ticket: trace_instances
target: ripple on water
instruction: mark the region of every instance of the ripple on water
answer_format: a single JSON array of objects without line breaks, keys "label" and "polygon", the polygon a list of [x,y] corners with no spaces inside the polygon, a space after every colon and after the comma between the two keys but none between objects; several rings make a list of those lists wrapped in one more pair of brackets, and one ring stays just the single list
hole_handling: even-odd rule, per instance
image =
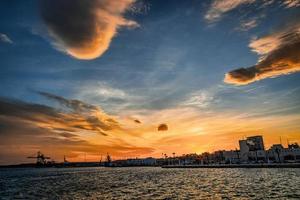
[{"label": "ripple on water", "polygon": [[0,170],[1,177],[0,182],[1,189],[0,194],[1,199],[250,199],[300,199],[300,194],[299,190],[300,182],[300,169],[173,169],[151,168],[87,168],[45,169],[4,169]]}]

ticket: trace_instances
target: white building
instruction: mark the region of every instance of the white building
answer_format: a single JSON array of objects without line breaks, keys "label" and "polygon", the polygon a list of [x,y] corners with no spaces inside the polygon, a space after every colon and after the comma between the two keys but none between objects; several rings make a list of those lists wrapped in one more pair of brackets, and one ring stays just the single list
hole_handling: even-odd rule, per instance
[{"label": "white building", "polygon": [[299,147],[295,148],[291,148],[289,145],[289,148],[285,148],[280,144],[274,144],[267,152],[267,159],[271,162],[300,162],[300,149]]},{"label": "white building", "polygon": [[265,161],[266,159],[266,154],[264,146],[263,137],[261,136],[250,136],[252,137],[247,137],[246,140],[241,140],[239,141],[240,151],[240,158],[242,162],[252,162]]}]

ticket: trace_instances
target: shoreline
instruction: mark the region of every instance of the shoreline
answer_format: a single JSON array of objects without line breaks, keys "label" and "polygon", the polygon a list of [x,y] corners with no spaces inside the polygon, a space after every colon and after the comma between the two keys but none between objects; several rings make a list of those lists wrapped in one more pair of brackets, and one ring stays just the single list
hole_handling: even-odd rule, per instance
[{"label": "shoreline", "polygon": [[166,165],[160,167],[164,168],[300,168],[300,163],[284,163],[268,164],[262,163],[264,164],[223,164],[205,165]]},{"label": "shoreline", "polygon": [[223,164],[201,165],[164,165],[160,166],[156,165],[151,166],[147,165],[135,165],[129,166],[131,165],[117,166],[107,166],[99,165],[99,163],[71,163],[68,165],[59,164],[48,166],[37,166],[34,164],[30,164],[8,165],[2,165],[1,164],[0,169],[23,168],[76,168],[95,167],[116,168],[137,167],[159,167],[167,169],[172,168],[300,168],[300,163],[275,163],[269,164],[265,163],[257,164]]}]

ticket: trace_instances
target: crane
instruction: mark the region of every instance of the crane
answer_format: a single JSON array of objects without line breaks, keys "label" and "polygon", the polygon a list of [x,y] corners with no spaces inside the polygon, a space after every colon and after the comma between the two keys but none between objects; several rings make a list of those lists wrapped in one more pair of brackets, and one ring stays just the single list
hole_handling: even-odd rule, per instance
[{"label": "crane", "polygon": [[29,156],[26,158],[32,159],[36,159],[36,163],[38,166],[42,166],[47,164],[47,162],[48,164],[47,159],[49,159],[51,158],[44,155],[44,154],[39,151],[38,151],[36,156]]}]

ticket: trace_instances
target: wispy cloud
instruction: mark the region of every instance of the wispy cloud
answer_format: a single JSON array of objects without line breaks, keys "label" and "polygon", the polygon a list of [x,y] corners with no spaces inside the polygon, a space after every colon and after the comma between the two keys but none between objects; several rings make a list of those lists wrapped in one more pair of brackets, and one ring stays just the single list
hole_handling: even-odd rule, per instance
[{"label": "wispy cloud", "polygon": [[13,42],[6,34],[0,33],[0,41],[6,43],[13,44]]},{"label": "wispy cloud", "polygon": [[191,93],[187,99],[180,105],[185,106],[192,106],[201,108],[205,108],[208,107],[213,100],[213,96],[207,92],[205,91],[197,91],[192,93]]},{"label": "wispy cloud", "polygon": [[283,30],[275,32],[267,36],[257,39],[252,40],[249,46],[255,52],[260,55],[259,60],[257,64],[251,67],[245,68],[240,68],[232,71],[226,74],[225,77],[224,82],[239,85],[243,85],[267,78],[274,77],[281,75],[288,74],[300,71],[300,25],[298,21],[296,24],[291,25]]},{"label": "wispy cloud", "polygon": [[211,3],[210,7],[206,13],[204,17],[209,22],[215,22],[221,19],[224,14],[233,10],[238,7],[242,5],[249,4],[253,3],[255,0],[215,0]]},{"label": "wispy cloud", "polygon": [[136,27],[137,23],[124,18],[123,15],[130,7],[135,0],[122,0],[118,1],[104,0],[91,0],[87,1],[83,0],[76,0],[72,1],[64,0],[42,0],[40,4],[42,16],[48,28],[50,34],[56,41],[54,44],[70,55],[79,59],[93,59],[102,55],[109,47],[111,40],[116,34],[119,27]]},{"label": "wispy cloud", "polygon": [[74,126],[74,122],[72,123],[75,128],[84,129],[98,132],[102,134],[103,135],[107,135],[106,131],[110,131],[116,129],[120,129],[119,123],[112,117],[111,117],[104,112],[100,107],[89,104],[78,100],[68,99],[59,96],[44,92],[37,92],[41,95],[50,99],[58,102],[62,105],[67,107],[67,108],[71,109],[71,115],[64,115],[66,116],[79,117],[78,123]]},{"label": "wispy cloud", "polygon": [[289,8],[296,7],[300,6],[300,0],[284,0],[283,4],[287,7],[285,8]]},{"label": "wispy cloud", "polygon": [[128,98],[128,94],[123,90],[118,88],[113,87],[107,83],[105,82],[98,82],[94,83],[84,84],[82,86],[78,87],[78,91],[76,95],[81,98],[94,98],[109,99],[114,98],[123,99]]},{"label": "wispy cloud", "polygon": [[[153,112],[139,117],[143,121],[143,125],[133,130],[143,134],[144,141],[141,143],[151,143],[156,150],[156,152],[166,152],[170,153],[174,152],[174,149],[180,149],[180,153],[196,152],[200,152],[204,150],[208,150],[210,151],[214,148],[218,149],[227,148],[233,148],[233,145],[239,145],[235,142],[245,135],[258,133],[268,136],[268,139],[274,139],[276,134],[277,136],[284,131],[291,133],[295,136],[300,131],[296,131],[299,125],[295,123],[300,117],[298,114],[284,113],[278,110],[276,110],[282,114],[269,113],[275,110],[266,110],[253,108],[249,109],[245,108],[244,113],[236,110],[228,110],[209,112],[198,111],[200,110],[198,109],[190,107],[181,108],[167,109]],[[168,131],[156,133],[158,123],[160,122],[164,122],[168,127]]]},{"label": "wispy cloud", "polygon": [[254,28],[258,25],[258,20],[256,19],[249,19],[251,20],[242,21],[240,25],[241,26],[236,29],[242,31],[247,31]]},{"label": "wispy cloud", "polygon": [[144,147],[127,143],[126,141],[119,139],[104,142],[103,139],[101,144],[83,137],[77,133],[63,132],[58,132],[49,128],[36,126],[29,122],[17,117],[10,117],[6,115],[0,115],[0,164],[13,164],[21,162],[32,162],[32,160],[25,159],[27,155],[35,154],[36,151],[41,151],[56,161],[62,161],[63,156],[66,155],[69,161],[80,161],[83,159],[83,155],[86,154],[86,159],[93,161],[100,161],[100,154],[105,155],[108,151],[115,158],[121,157],[125,155],[140,155],[153,153],[154,149],[149,147]]},{"label": "wispy cloud", "polygon": [[[213,0],[209,8],[204,16],[205,19],[210,23],[216,22],[222,19],[222,18],[225,14],[229,12],[237,9],[242,6],[252,5],[256,5],[255,7],[251,7],[251,10],[246,7],[245,9],[248,9],[244,15],[247,15],[247,13],[253,13],[257,14],[257,11],[262,8],[264,8],[271,5],[276,4],[283,6],[285,8],[294,8],[300,6],[300,0],[264,0],[259,1],[255,0]],[[257,24],[257,20],[256,23],[252,20],[249,20],[243,23],[241,28],[243,28],[243,24],[245,29],[249,29],[255,27]]]},{"label": "wispy cloud", "polygon": [[[69,156],[73,155],[78,161],[78,156],[84,152],[88,153],[91,156],[95,155],[99,156],[99,153],[105,154],[108,152],[116,156],[122,156],[127,155],[134,156],[153,153],[154,149],[151,147],[135,145],[131,140],[137,136],[130,136],[130,131],[126,128],[126,124],[120,122],[118,119],[103,112],[100,107],[77,100],[67,99],[63,97],[44,92],[37,92],[41,95],[52,101],[59,102],[60,108],[44,105],[31,103],[13,99],[5,98],[0,98],[0,163],[4,162],[7,164],[10,160],[2,153],[10,146],[16,146],[23,149],[23,154],[20,152],[11,152],[9,155],[13,157],[21,157],[21,162],[25,151],[29,155],[38,150],[44,150],[48,152],[56,151],[56,156],[61,156],[66,154]],[[136,122],[131,119],[131,123],[138,123]],[[57,147],[53,150],[53,146]]]},{"label": "wispy cloud", "polygon": [[55,95],[50,93],[38,91],[37,93],[51,100],[54,100],[60,103],[61,105],[66,106],[66,107],[71,109],[77,113],[83,112],[87,111],[98,110],[99,108],[93,105],[83,102],[79,100],[67,99],[63,97]]},{"label": "wispy cloud", "polygon": [[39,92],[39,94],[46,97],[50,99],[59,102],[63,106],[64,106],[69,110],[58,109],[51,107],[43,105],[28,103],[20,101],[9,99],[1,99],[0,103],[1,105],[1,114],[6,116],[15,117],[39,127],[44,128],[50,129],[54,131],[61,132],[77,132],[88,131],[100,134],[106,136],[110,132],[114,130],[120,130],[121,128],[118,122],[112,117],[103,112],[99,107],[85,103],[81,101],[77,100],[72,100],[66,99],[62,97],[47,93],[43,92]]},{"label": "wispy cloud", "polygon": [[[265,110],[261,109],[251,109],[251,113],[247,107],[243,112],[232,110],[226,110],[219,112],[203,112],[193,107],[182,107],[171,109],[167,109],[137,114],[130,118],[124,120],[119,117],[115,118],[120,126],[127,126],[124,130],[113,129],[105,132],[108,136],[104,137],[95,130],[88,128],[87,115],[82,116],[76,113],[76,109],[71,106],[71,111],[67,112],[63,110],[47,106],[8,99],[0,98],[0,162],[8,162],[10,158],[5,155],[10,147],[14,150],[9,155],[14,158],[11,162],[15,161],[17,157],[21,162],[25,155],[29,155],[39,150],[44,151],[47,155],[52,152],[52,155],[59,156],[60,160],[65,155],[80,161],[80,155],[87,153],[87,157],[96,160],[100,160],[100,154],[106,154],[108,151],[115,159],[124,156],[159,156],[163,153],[172,153],[176,149],[181,149],[175,152],[183,153],[211,151],[215,148],[220,149],[224,148],[231,149],[236,145],[236,141],[242,136],[258,132],[272,139],[284,132],[291,138],[299,135],[299,115],[294,113],[286,112],[286,110],[276,109]],[[65,100],[69,100],[64,98],[61,106],[66,106]],[[142,124],[132,120],[137,118]],[[80,125],[85,124],[83,128]],[[23,149],[18,151],[15,149]],[[271,143],[272,141],[266,140]]]}]

